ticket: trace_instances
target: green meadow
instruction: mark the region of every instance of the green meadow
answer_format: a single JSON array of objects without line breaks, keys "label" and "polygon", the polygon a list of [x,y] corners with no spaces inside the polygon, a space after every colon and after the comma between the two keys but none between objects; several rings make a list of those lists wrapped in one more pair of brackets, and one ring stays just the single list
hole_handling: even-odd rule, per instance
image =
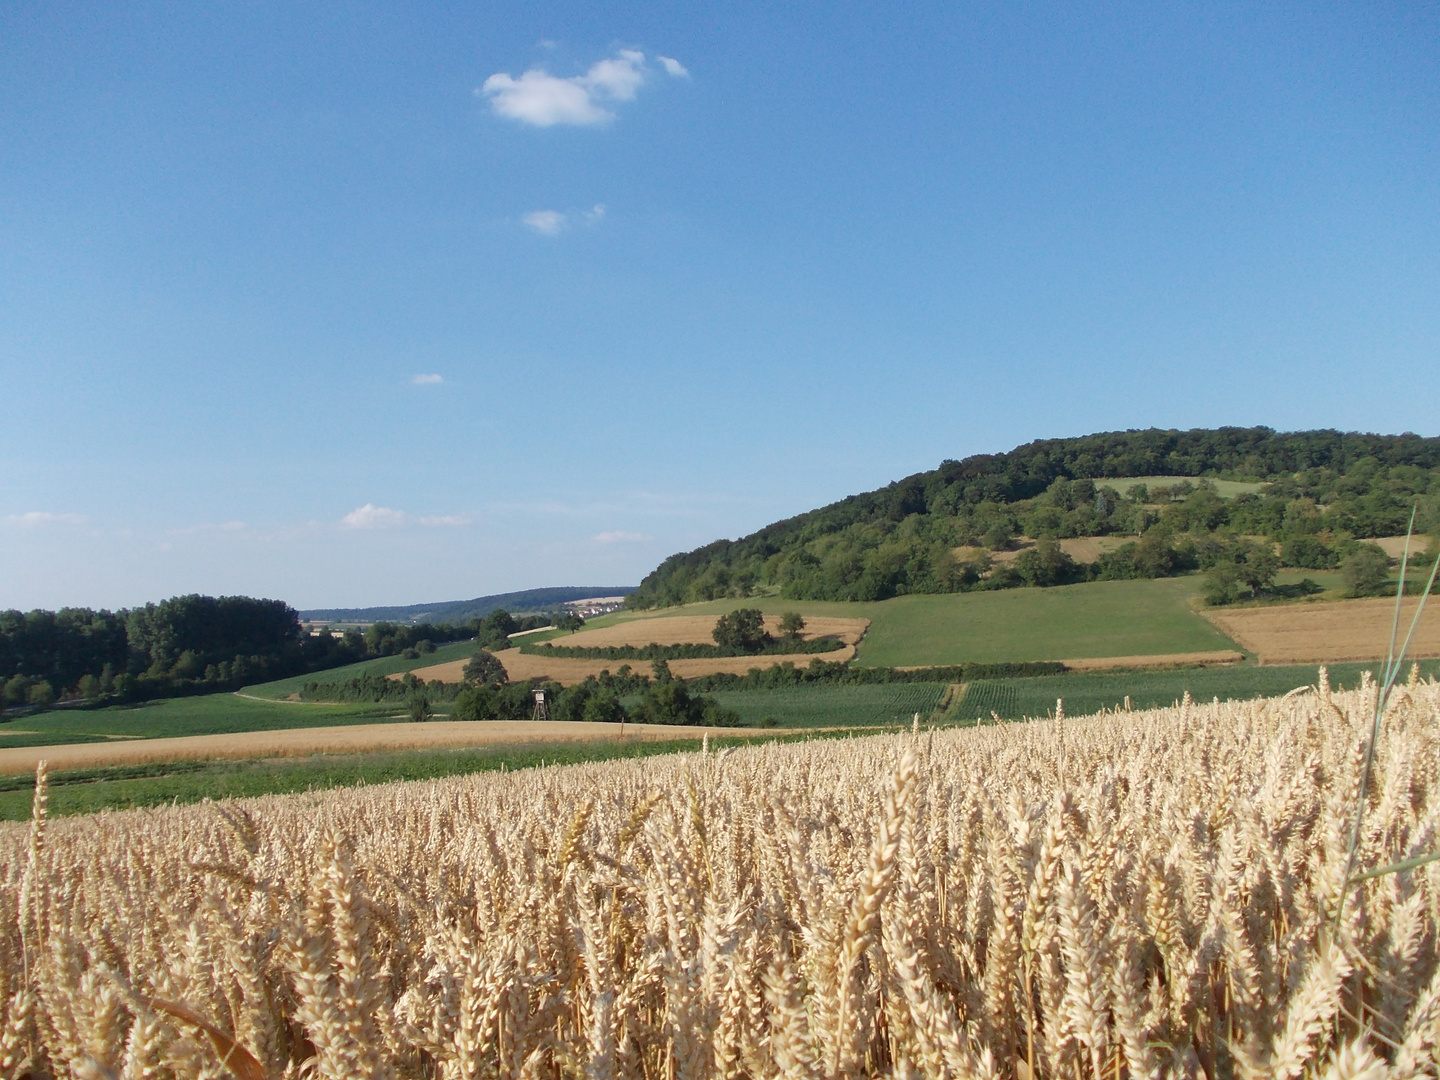
[{"label": "green meadow", "polygon": [[[871,626],[859,649],[856,663],[863,666],[923,666],[978,662],[1031,661],[1181,653],[1237,649],[1237,645],[1196,612],[1192,602],[1202,583],[1197,575],[1168,579],[1098,582],[1056,587],[932,595],[909,595],[872,603],[795,601],[772,597],[707,602],[645,614],[722,614],[743,606],[756,606],[769,615],[794,610],[802,614],[870,618]],[[643,616],[628,613],[606,618],[605,623]]]}]

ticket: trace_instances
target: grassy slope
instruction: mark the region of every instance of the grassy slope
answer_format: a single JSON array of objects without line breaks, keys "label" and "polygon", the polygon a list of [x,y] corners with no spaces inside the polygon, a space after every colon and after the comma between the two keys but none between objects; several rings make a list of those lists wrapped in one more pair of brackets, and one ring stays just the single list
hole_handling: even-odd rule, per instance
[{"label": "grassy slope", "polygon": [[1189,602],[1203,583],[1198,576],[1171,579],[1090,583],[1046,589],[1026,589],[939,595],[911,595],[874,603],[830,603],[766,598],[716,601],[649,613],[608,617],[606,622],[649,615],[725,613],[739,606],[757,606],[770,615],[793,609],[811,615],[838,615],[869,618],[873,623],[859,650],[857,664],[872,666],[912,666],[968,662],[1020,661],[1193,652],[1239,648],[1193,610]]},{"label": "grassy slope", "polygon": [[[1003,719],[1043,716],[1053,711],[1057,699],[1063,699],[1066,714],[1079,715],[1121,706],[1128,695],[1134,709],[1172,705],[1188,690],[1194,700],[1207,701],[1214,697],[1226,700],[1281,695],[1299,686],[1313,685],[1318,677],[1318,667],[1310,665],[1264,667],[1243,665],[1224,668],[1198,668],[1119,672],[1079,673],[1026,679],[978,680],[968,685],[964,697],[950,715],[950,720],[989,720],[993,709]],[[1358,685],[1362,671],[1368,670],[1378,675],[1380,664],[1337,664],[1328,666],[1333,687]],[[1421,662],[1422,675],[1440,676],[1440,661]]]},{"label": "grassy slope", "polygon": [[395,706],[366,704],[319,705],[256,701],[224,693],[203,696],[157,700],[140,704],[94,709],[61,709],[42,714],[20,717],[0,726],[0,748],[102,741],[107,737],[152,738],[380,722],[399,713]]},{"label": "grassy slope", "polygon": [[368,660],[345,666],[244,688],[244,693],[262,697],[281,699],[298,692],[308,682],[340,682],[366,674],[387,675],[408,671],[417,668],[468,658],[475,653],[475,645],[473,639],[438,646],[434,652],[422,655],[417,659],[408,659],[398,655]]}]

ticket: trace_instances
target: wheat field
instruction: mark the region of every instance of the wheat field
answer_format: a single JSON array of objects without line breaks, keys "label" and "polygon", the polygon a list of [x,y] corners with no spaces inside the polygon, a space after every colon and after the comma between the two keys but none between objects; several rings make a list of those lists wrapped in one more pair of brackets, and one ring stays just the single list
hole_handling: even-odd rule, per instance
[{"label": "wheat field", "polygon": [[[1316,687],[1280,699],[1072,717],[976,729],[805,743],[70,819],[36,822],[0,829],[0,1076],[74,1077],[579,1078],[851,1078],[1396,1077],[1435,1076],[1440,1029],[1440,862],[1382,874],[1347,887],[1347,853],[1376,688],[1333,694],[1322,676]],[[1434,851],[1440,836],[1440,685],[1412,680],[1393,694],[1376,754],[1355,871],[1371,870]]]}]

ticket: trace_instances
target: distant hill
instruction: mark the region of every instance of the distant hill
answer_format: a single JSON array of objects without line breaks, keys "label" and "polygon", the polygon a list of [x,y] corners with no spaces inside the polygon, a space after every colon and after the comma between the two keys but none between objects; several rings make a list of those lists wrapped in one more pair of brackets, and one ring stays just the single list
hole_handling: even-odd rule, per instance
[{"label": "distant hill", "polygon": [[349,622],[366,623],[380,621],[407,623],[459,624],[483,617],[501,608],[513,613],[549,611],[569,601],[595,597],[628,595],[636,590],[634,586],[573,586],[535,589],[485,596],[467,600],[400,606],[336,609],[318,609],[302,610],[299,614],[303,620],[318,622]]},{"label": "distant hill", "polygon": [[[1319,431],[1281,433],[1267,427],[1206,430],[1134,430],[1037,441],[1004,453],[972,456],[764,527],[738,540],[721,540],[669,558],[643,579],[626,606],[645,608],[748,595],[778,588],[785,598],[864,601],[911,593],[941,593],[1076,580],[1080,571],[1062,564],[1049,568],[1025,562],[991,571],[988,552],[1005,553],[1012,537],[1152,536],[1153,552],[1123,553],[1085,571],[1093,578],[1160,576],[1216,561],[1215,542],[1239,535],[1264,535],[1279,543],[1295,541],[1292,566],[1331,567],[1354,540],[1403,533],[1413,506],[1418,508],[1417,531],[1440,529],[1440,438]],[[1236,481],[1254,489],[1223,500],[1218,487],[1205,481]],[[1144,479],[1193,478],[1152,497]],[[1130,478],[1117,493],[1105,480]]]}]

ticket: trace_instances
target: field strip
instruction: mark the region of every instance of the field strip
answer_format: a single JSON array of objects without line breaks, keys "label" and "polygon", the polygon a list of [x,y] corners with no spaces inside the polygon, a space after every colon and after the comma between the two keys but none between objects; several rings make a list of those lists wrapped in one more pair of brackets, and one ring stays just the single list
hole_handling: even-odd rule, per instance
[{"label": "field strip", "polygon": [[1234,650],[1220,650],[1199,652],[1113,657],[1068,659],[1061,661],[1069,670],[1102,670],[1111,669],[1223,664],[1237,663],[1245,659],[1244,653]]},{"label": "field strip", "polygon": [[[1220,650],[1179,653],[1080,658],[1057,661],[1070,670],[1098,670],[1224,664],[1236,663],[1245,659],[1245,654],[1235,650]],[[897,666],[898,671],[922,671],[931,665]]]},{"label": "field strip", "polygon": [[[1203,614],[1224,633],[1258,656],[1262,664],[1320,663],[1382,660],[1387,653],[1395,607],[1394,598],[1366,599],[1272,605],[1266,607],[1206,610]],[[1429,605],[1408,650],[1411,658],[1420,659],[1440,657],[1440,605]],[[1412,597],[1403,604],[1400,629],[1401,639],[1409,629],[1418,602]]]},{"label": "field strip", "polygon": [[307,705],[328,704],[324,702],[316,702],[302,701],[294,697],[286,698],[279,698],[265,697],[244,693],[240,691],[234,691],[234,697],[271,704],[277,703],[295,705]]},{"label": "field strip", "polygon": [[[156,761],[207,758],[272,758],[324,753],[350,753],[381,750],[453,748],[557,742],[613,741],[619,737],[620,725],[582,722],[489,721],[485,722],[436,721],[420,724],[401,722],[150,739],[119,743],[87,743],[0,749],[0,776],[33,771],[40,759],[56,770]],[[624,739],[638,741],[697,739],[703,735],[775,737],[776,729],[732,729],[625,723]]]},{"label": "field strip", "polygon": [[[591,660],[522,653],[517,649],[507,649],[495,654],[504,667],[510,681],[552,680],[568,687],[605,671],[613,673],[626,664],[639,673],[650,674],[651,663],[643,660]],[[748,656],[669,660],[668,665],[675,676],[687,678],[720,673],[744,675],[752,668],[766,669],[787,661],[802,669],[815,660],[830,662],[848,662],[855,657],[855,646],[849,644],[830,652],[814,654],[771,654]],[[451,662],[415,669],[410,673],[425,681],[437,680],[444,683],[463,682],[463,670],[468,660]],[[392,679],[403,678],[403,672],[388,676]]]}]

